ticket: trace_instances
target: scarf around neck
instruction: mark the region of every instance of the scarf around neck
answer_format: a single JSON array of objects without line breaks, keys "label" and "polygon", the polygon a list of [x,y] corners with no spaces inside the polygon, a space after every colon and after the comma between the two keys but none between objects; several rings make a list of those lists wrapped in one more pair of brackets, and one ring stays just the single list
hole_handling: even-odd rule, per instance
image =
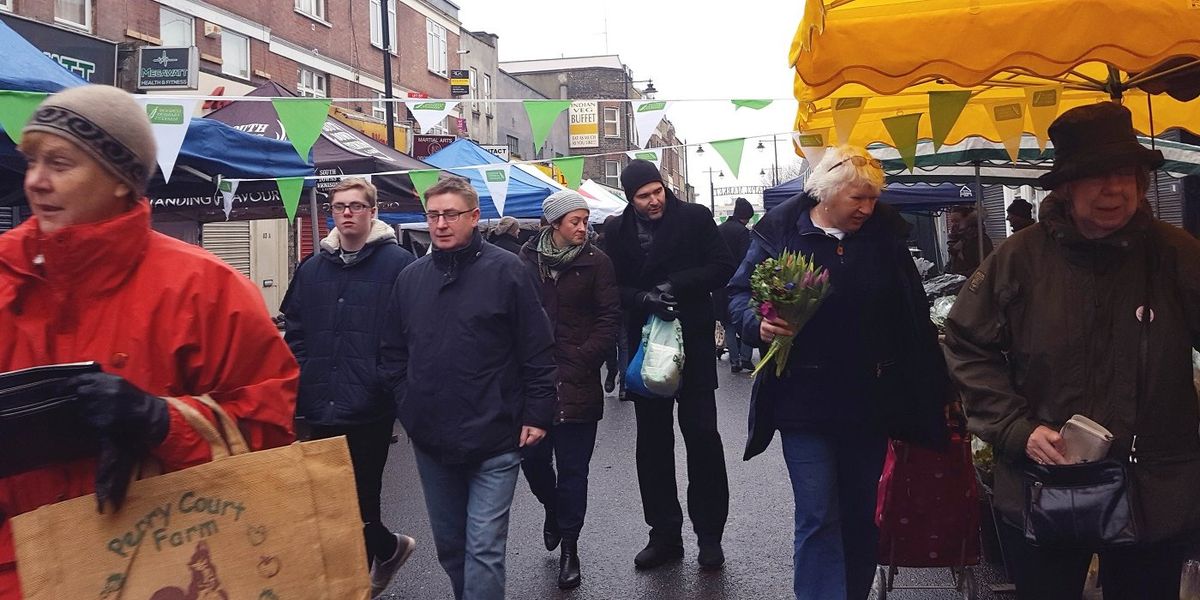
[{"label": "scarf around neck", "polygon": [[571,265],[580,253],[584,245],[568,245],[563,248],[556,247],[553,242],[553,229],[548,227],[543,229],[539,235],[536,248],[538,255],[539,272],[543,281],[550,279],[556,279],[559,272]]}]

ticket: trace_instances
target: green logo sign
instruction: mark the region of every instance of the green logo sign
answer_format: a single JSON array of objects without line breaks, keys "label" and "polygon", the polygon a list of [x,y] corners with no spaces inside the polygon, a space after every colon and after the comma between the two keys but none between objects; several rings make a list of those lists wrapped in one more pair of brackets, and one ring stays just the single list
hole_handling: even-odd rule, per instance
[{"label": "green logo sign", "polygon": [[823,138],[820,134],[802,134],[798,136],[799,144],[803,147],[812,147],[825,146]]},{"label": "green logo sign", "polygon": [[218,186],[218,189],[222,192],[232,192],[232,186],[231,182],[227,181],[221,181]]},{"label": "green logo sign", "polygon": [[446,102],[426,102],[424,103],[417,104],[412,108],[415,110],[427,110],[438,111],[446,109]]},{"label": "green logo sign", "polygon": [[841,110],[844,109],[852,109],[861,108],[863,105],[863,98],[859,97],[852,97],[850,98],[839,98],[835,100],[835,109]]},{"label": "green logo sign", "polygon": [[182,125],[184,122],[184,110],[183,106],[176,104],[147,104],[146,109],[149,119],[152,124],[172,125]]},{"label": "green logo sign", "polygon": [[490,170],[486,172],[486,180],[489,182],[502,182],[506,181],[506,177],[503,171],[499,170]]},{"label": "green logo sign", "polygon": [[638,159],[650,161],[657,161],[658,159],[657,153],[653,152],[635,152],[635,158]]},{"label": "green logo sign", "polygon": [[1002,105],[998,105],[994,107],[994,117],[996,121],[1003,121],[1014,120],[1023,118],[1023,116],[1020,104],[1006,104]]},{"label": "green logo sign", "polygon": [[1034,93],[1033,95],[1031,104],[1035,107],[1042,107],[1055,106],[1057,99],[1057,90],[1042,90]]},{"label": "green logo sign", "polygon": [[656,111],[665,109],[666,103],[665,101],[658,101],[654,102],[649,102],[641,105],[637,110],[638,113],[645,112]]}]

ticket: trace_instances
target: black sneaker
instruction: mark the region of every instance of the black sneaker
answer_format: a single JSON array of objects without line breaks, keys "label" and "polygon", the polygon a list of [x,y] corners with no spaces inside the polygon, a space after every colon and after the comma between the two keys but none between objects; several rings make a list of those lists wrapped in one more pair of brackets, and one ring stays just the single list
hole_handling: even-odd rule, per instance
[{"label": "black sneaker", "polygon": [[376,598],[385,591],[400,567],[408,560],[415,548],[415,540],[411,537],[394,533],[397,543],[396,549],[392,557],[382,561],[375,560],[370,571],[371,589],[371,598]]},{"label": "black sneaker", "polygon": [[721,569],[725,561],[722,544],[718,541],[716,542],[700,542],[699,547],[698,562],[702,570],[708,571]]},{"label": "black sneaker", "polygon": [[684,553],[682,544],[675,545],[657,544],[652,542],[645,547],[642,551],[638,553],[634,560],[636,568],[642,570],[649,570],[682,559]]}]

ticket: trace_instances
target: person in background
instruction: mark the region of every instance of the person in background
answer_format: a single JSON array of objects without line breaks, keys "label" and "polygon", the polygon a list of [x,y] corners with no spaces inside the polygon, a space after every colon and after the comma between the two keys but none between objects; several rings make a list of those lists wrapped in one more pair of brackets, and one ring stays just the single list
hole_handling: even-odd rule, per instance
[{"label": "person in background", "polygon": [[285,339],[301,367],[301,381],[296,418],[306,426],[312,440],[346,435],[353,465],[374,597],[380,596],[416,545],[411,537],[390,532],[382,522],[380,502],[383,472],[387,461],[395,419],[395,404],[376,371],[380,334],[377,324],[383,319],[392,288],[400,272],[416,258],[398,245],[394,229],[377,218],[377,190],[371,183],[358,177],[342,180],[330,193],[330,208],[336,226],[320,244],[316,257],[299,265],[280,309],[285,317]]},{"label": "person in background", "polygon": [[104,371],[80,375],[65,382],[64,391],[78,396],[82,420],[100,438],[100,455],[0,478],[0,600],[21,600],[11,525],[7,519],[52,503],[96,493],[102,510],[119,511],[136,466],[149,457],[170,472],[211,461],[210,446],[164,398],[177,398],[214,421],[211,410],[197,398],[207,395],[237,421],[253,451],[292,443],[292,424],[299,368],[267,312],[261,294],[247,278],[204,250],[151,230],[151,208],[144,194],[156,167],[156,143],[146,112],[128,92],[109,86],[84,84],[46,98],[25,126],[18,149],[27,162],[23,188],[33,216],[0,238],[0,373],[49,364],[96,361]]},{"label": "person in background", "polygon": [[491,239],[491,243],[508,251],[514,254],[519,253],[521,246],[519,221],[515,218],[510,216],[506,216],[501,218]]},{"label": "person in background", "polygon": [[646,160],[632,160],[620,175],[628,205],[611,225],[605,247],[614,264],[626,320],[629,354],[635,356],[643,327],[650,315],[681,322],[685,357],[681,386],[675,398],[647,398],[629,394],[635,403],[637,425],[636,460],[641,495],[646,521],[651,528],[648,545],[633,559],[638,569],[652,569],[682,558],[682,514],[676,486],[674,438],[675,404],[679,406],[679,424],[687,450],[689,514],[698,538],[698,564],[707,571],[721,568],[725,560],[721,541],[728,514],[729,490],[722,443],[717,425],[715,326],[711,292],[725,285],[733,271],[733,261],[707,207],[680,201],[664,184],[658,168]]},{"label": "person in background", "polygon": [[[729,307],[729,295],[725,286],[713,291],[714,309],[724,328],[726,348],[717,350],[721,352],[727,350],[729,354],[730,369],[732,373],[738,373],[744,370],[753,370],[754,366],[751,360],[753,348],[747,344],[743,344],[740,335],[732,325]],[[733,215],[718,227],[718,232],[729,249],[736,264],[740,265],[750,247],[750,231],[747,226],[754,215],[754,208],[746,198],[739,197],[735,201]]]},{"label": "person in background", "polygon": [[[794,496],[794,593],[797,600],[867,599],[876,570],[879,531],[875,523],[877,492],[889,437],[936,447],[948,440],[943,412],[948,379],[918,272],[907,250],[908,225],[896,210],[877,201],[885,179],[880,164],[860,147],[840,146],[829,150],[806,181],[805,192],[772,209],[754,227],[750,249],[729,285],[733,325],[747,341],[763,349],[778,335],[796,335],[782,378],[770,367],[758,378],[751,400],[749,435],[744,457],[746,461],[766,450],[778,430]],[[762,319],[753,308],[750,279],[758,264],[785,251],[804,253],[830,274],[831,294],[798,333],[780,318]]]},{"label": "person in background", "polygon": [[541,303],[540,284],[516,255],[484,242],[476,227],[480,217],[478,195],[467,180],[451,176],[426,190],[426,209],[434,250],[407,267],[395,281],[382,334],[379,367],[397,406],[397,415],[411,440],[440,563],[450,579],[454,597],[459,600],[504,600],[506,579],[505,558],[510,511],[523,450],[538,443],[553,424],[557,387],[553,331]]},{"label": "person in background", "polygon": [[1020,197],[1014,199],[1006,210],[1006,217],[1014,234],[1036,223],[1032,216],[1033,210],[1032,204]]},{"label": "person in background", "polygon": [[597,425],[603,414],[604,398],[599,369],[615,344],[620,321],[619,295],[612,264],[606,255],[587,241],[588,205],[583,197],[570,189],[553,193],[543,203],[544,220],[550,224],[522,248],[520,256],[539,282],[542,302],[555,332],[555,353],[558,370],[557,400],[552,426],[543,442],[525,450],[522,469],[533,493],[546,510],[543,533],[547,551],[561,545],[558,585],[562,590],[578,587],[582,579],[577,544],[586,514],[589,466],[596,439]]},{"label": "person in background", "polygon": [[[947,215],[949,264],[946,272],[969,277],[979,266],[981,259],[991,254],[994,248],[993,243],[985,232],[981,231],[977,213],[973,208],[965,206],[957,206],[950,209]],[[983,252],[980,256],[980,235],[983,239]]]},{"label": "person in background", "polygon": [[[618,397],[622,401],[626,400],[625,383],[625,373],[628,363],[626,326],[623,313],[619,316],[622,325],[618,328],[617,339],[612,351],[606,355],[605,368],[606,375],[604,383],[605,394],[610,394],[619,388]],[[606,247],[608,238],[616,235],[616,229],[611,225],[617,220],[617,215],[608,215],[599,229],[601,235],[595,245],[599,248]]]},{"label": "person in background", "polygon": [[[1054,166],[1039,181],[1051,194],[1040,203],[1039,222],[1001,245],[961,290],[946,323],[945,351],[952,375],[962,392],[970,430],[992,446],[996,454],[994,504],[1003,519],[1000,536],[1020,600],[1080,598],[1093,554],[1098,553],[1104,598],[1155,600],[1179,599],[1180,575],[1188,545],[1200,539],[1200,410],[1192,378],[1191,351],[1200,346],[1200,242],[1187,233],[1152,216],[1146,197],[1151,171],[1164,165],[1163,154],[1139,144],[1128,109],[1108,101],[1067,110],[1048,129],[1056,152]],[[1108,457],[1128,464],[1135,508],[1141,518],[1137,544],[1119,548],[1061,548],[1032,546],[1024,536],[1023,464],[1065,465],[1062,425],[1076,413],[1092,419],[1115,435]]]}]

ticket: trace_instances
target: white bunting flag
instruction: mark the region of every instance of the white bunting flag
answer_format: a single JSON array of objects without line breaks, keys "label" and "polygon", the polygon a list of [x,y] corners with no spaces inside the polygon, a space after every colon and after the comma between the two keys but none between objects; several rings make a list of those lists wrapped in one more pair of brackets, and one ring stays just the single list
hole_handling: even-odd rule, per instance
[{"label": "white bunting flag", "polygon": [[479,168],[498,214],[503,217],[506,197],[509,185],[510,163],[491,165]]},{"label": "white bunting flag", "polygon": [[163,174],[164,180],[169,183],[177,157],[188,130],[189,125],[196,106],[196,101],[183,101],[162,99],[151,96],[143,96],[135,98],[142,106],[150,120],[157,147],[157,161]]},{"label": "white bunting flag", "polygon": [[794,143],[800,148],[809,164],[809,168],[815,167],[822,159],[829,145],[829,128],[814,130],[805,132],[793,131],[792,134]]},{"label": "white bunting flag", "polygon": [[632,101],[638,138],[638,145],[643,148],[648,145],[650,138],[664,117],[668,105],[668,101],[650,100]]},{"label": "white bunting flag", "polygon": [[225,215],[227,221],[230,217],[233,205],[234,198],[239,181],[235,180],[229,180],[221,179],[218,174],[218,188],[223,198],[223,208]]},{"label": "white bunting flag", "polygon": [[446,117],[458,107],[459,102],[449,102],[437,100],[414,99],[404,101],[407,107],[417,121],[422,133],[443,122]]},{"label": "white bunting flag", "polygon": [[644,149],[646,150],[632,151],[626,153],[631,160],[645,160],[653,163],[656,168],[660,168],[662,157],[662,151],[659,149]]}]

